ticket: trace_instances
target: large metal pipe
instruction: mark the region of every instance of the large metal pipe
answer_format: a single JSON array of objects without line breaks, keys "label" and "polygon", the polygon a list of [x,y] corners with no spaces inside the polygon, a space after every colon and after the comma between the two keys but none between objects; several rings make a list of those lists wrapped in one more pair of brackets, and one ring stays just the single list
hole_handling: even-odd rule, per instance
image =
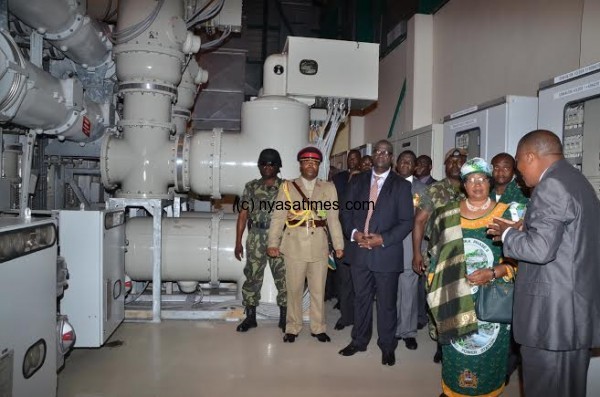
[{"label": "large metal pipe", "polygon": [[27,25],[37,30],[47,41],[60,50],[69,58],[75,62],[87,68],[94,68],[110,60],[109,54],[110,44],[106,36],[98,24],[86,15],[86,1],[54,0],[9,0],[8,3],[10,12]]},{"label": "large metal pipe", "polygon": [[73,78],[61,80],[42,70],[26,60],[15,42],[7,32],[0,30],[0,122],[9,122],[34,130],[39,133],[58,136],[62,139],[83,142],[95,140],[103,133],[105,116],[103,112],[107,112],[107,105],[100,105],[84,97],[83,88],[79,80]]},{"label": "large metal pipe", "polygon": [[[162,281],[187,281],[211,282],[230,281],[239,282],[244,279],[243,266],[233,255],[235,240],[236,215],[230,214],[212,214],[199,214],[194,217],[168,218],[162,218]],[[126,273],[134,280],[152,280],[153,231],[151,217],[139,217],[130,219],[126,222],[126,236],[128,244],[125,260]]]},{"label": "large metal pipe", "polygon": [[292,178],[298,176],[298,166],[296,160],[296,154],[300,149],[308,144],[309,118],[309,109],[307,105],[289,98],[278,96],[266,96],[242,104],[242,134],[216,134],[212,132],[200,132],[189,139],[189,159],[184,159],[181,163],[188,164],[189,180],[183,181],[182,186],[188,186],[194,193],[218,197],[223,194],[241,194],[246,183],[257,176],[257,157],[263,148],[274,148],[279,151],[283,161],[281,173],[284,178]]},{"label": "large metal pipe", "polygon": [[[101,160],[102,179],[106,187],[120,187],[115,196],[126,198],[170,198],[169,186],[173,184],[174,154],[174,143],[169,141],[169,135],[176,129],[171,119],[172,110],[186,55],[199,51],[200,39],[187,31],[183,15],[184,9],[182,0],[138,0],[119,2],[117,30],[118,44],[114,49],[118,78],[120,82],[119,93],[123,98],[123,118],[118,125],[123,137],[106,136],[102,147]],[[151,15],[156,14],[146,28],[134,34],[127,33],[139,22],[141,9],[152,10]]]}]

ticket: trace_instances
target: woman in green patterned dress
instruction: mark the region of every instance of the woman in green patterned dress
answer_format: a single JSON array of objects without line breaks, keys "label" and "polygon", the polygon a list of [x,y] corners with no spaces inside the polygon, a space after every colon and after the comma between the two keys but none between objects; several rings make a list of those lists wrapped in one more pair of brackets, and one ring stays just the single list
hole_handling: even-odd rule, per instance
[{"label": "woman in green patterned dress", "polygon": [[503,393],[510,340],[510,325],[480,321],[476,317],[474,305],[480,286],[492,282],[511,282],[515,269],[501,257],[501,246],[494,243],[486,234],[487,226],[496,217],[510,218],[518,207],[496,202],[489,198],[491,179],[491,168],[483,159],[475,158],[466,162],[461,169],[461,176],[466,194],[466,199],[448,205],[436,211],[432,235],[431,261],[428,273],[429,286],[428,300],[435,322],[439,341],[443,347],[442,378],[443,396],[497,396]]}]

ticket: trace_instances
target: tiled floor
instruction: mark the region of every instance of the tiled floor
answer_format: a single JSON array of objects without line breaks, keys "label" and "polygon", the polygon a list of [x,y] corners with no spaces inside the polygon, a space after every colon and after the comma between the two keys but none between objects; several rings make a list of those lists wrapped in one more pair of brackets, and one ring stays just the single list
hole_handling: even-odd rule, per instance
[{"label": "tiled floor", "polygon": [[[251,397],[287,396],[291,397],[418,396],[440,396],[440,366],[432,362],[435,345],[424,331],[419,331],[419,349],[409,352],[401,341],[396,352],[397,364],[392,367],[380,365],[381,355],[373,339],[366,352],[350,357],[343,357],[336,353],[350,342],[350,327],[338,332],[332,328],[338,316],[328,301],[328,321],[332,343],[321,343],[311,337],[307,326],[294,344],[283,343],[281,333],[274,322],[264,321],[244,335],[235,331],[236,323],[221,321],[165,321],[160,324],[140,323],[124,323],[109,341],[123,341],[121,346],[96,349],[78,349],[71,354],[64,369],[59,375],[58,397],[227,396]],[[504,396],[519,396],[517,374],[514,374]]]}]

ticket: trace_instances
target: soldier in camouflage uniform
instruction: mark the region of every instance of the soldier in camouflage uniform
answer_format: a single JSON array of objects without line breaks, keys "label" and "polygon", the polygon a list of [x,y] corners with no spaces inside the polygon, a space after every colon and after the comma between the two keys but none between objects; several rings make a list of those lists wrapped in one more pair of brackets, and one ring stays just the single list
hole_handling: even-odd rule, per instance
[{"label": "soldier in camouflage uniform", "polygon": [[[438,182],[434,183],[427,188],[417,204],[417,209],[414,220],[413,235],[413,270],[421,276],[426,269],[429,261],[424,261],[421,246],[425,235],[429,235],[429,231],[431,222],[428,222],[431,214],[438,208],[446,205],[452,201],[459,200],[465,197],[460,188],[461,182],[460,175],[460,170],[467,158],[467,152],[463,149],[452,148],[446,153],[445,160],[445,166],[446,178]],[[438,347],[433,360],[437,363],[442,360],[442,352],[441,347],[438,343]],[[429,241],[429,245],[436,243]]]},{"label": "soldier in camouflage uniform", "polygon": [[[270,224],[271,216],[270,209],[278,193],[282,180],[277,176],[282,165],[279,153],[273,149],[265,149],[259,154],[258,167],[262,178],[250,181],[246,185],[239,206],[239,213],[236,228],[236,236],[235,257],[241,261],[243,254],[242,237],[247,224],[248,228],[248,236],[246,240],[246,264],[244,268],[246,279],[242,287],[243,303],[246,309],[246,317],[237,327],[237,332],[245,332],[257,326],[256,317],[256,307],[259,303],[264,273],[268,258],[266,252],[268,231]],[[278,291],[277,302],[280,308],[279,329],[285,330],[287,306],[287,295],[285,277],[285,268],[283,258],[270,258],[271,271]]]}]

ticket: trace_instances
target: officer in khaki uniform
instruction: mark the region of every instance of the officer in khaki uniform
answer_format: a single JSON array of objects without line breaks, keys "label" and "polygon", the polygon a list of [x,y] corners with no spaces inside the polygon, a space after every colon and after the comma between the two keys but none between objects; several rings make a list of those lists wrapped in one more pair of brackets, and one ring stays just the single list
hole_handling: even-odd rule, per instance
[{"label": "officer in khaki uniform", "polygon": [[[300,163],[300,178],[282,183],[275,204],[268,235],[267,254],[273,257],[283,255],[285,264],[288,305],[284,342],[294,342],[301,330],[303,322],[302,303],[305,281],[307,279],[310,296],[310,323],[311,335],[321,342],[329,342],[330,338],[326,333],[326,327],[324,311],[324,292],[327,273],[329,248],[325,226],[328,226],[337,258],[342,258],[344,245],[342,231],[338,215],[338,204],[335,186],[331,183],[317,179],[318,169],[323,157],[320,151],[314,147],[306,147],[299,152],[297,158]],[[306,203],[294,182],[310,202],[310,206]]]}]

